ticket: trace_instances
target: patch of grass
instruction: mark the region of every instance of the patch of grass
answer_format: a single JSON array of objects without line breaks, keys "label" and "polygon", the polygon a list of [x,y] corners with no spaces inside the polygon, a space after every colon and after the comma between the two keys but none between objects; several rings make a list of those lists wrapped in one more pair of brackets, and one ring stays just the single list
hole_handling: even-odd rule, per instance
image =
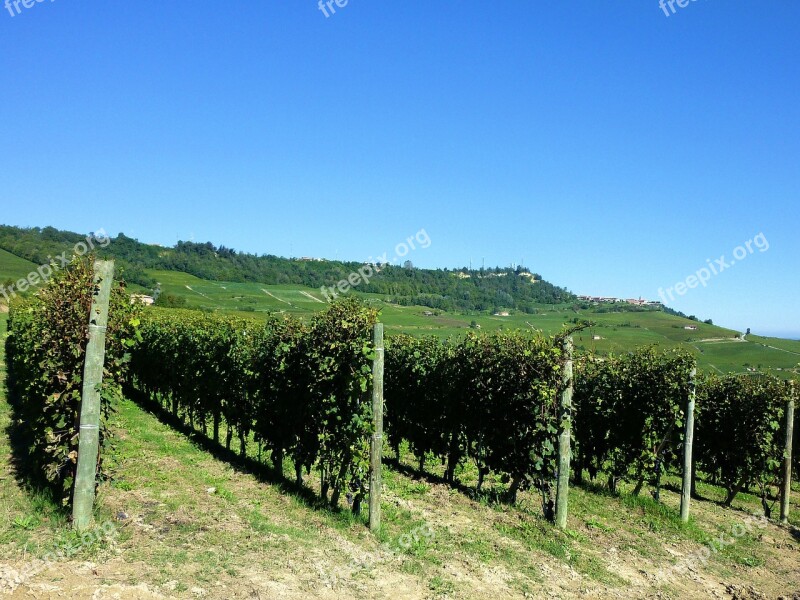
[{"label": "patch of grass", "polygon": [[266,515],[258,511],[252,511],[247,521],[251,528],[256,532],[270,534],[277,536],[284,536],[293,539],[308,539],[308,532],[299,528],[286,525],[273,523]]},{"label": "patch of grass", "polygon": [[644,496],[637,496],[626,494],[621,497],[621,504],[639,518],[640,522],[644,523],[651,532],[659,534],[668,533],[676,534],[683,531],[688,527],[681,521],[679,513],[665,504],[656,502],[651,498]]},{"label": "patch of grass", "polygon": [[571,565],[578,571],[584,574],[594,580],[612,587],[620,587],[624,585],[628,582],[615,574],[608,570],[599,557],[582,552],[577,552],[572,555]]},{"label": "patch of grass", "polygon": [[593,529],[597,529],[606,533],[613,531],[613,529],[596,518],[592,517],[584,521],[587,528]]},{"label": "patch of grass", "polygon": [[15,255],[3,249],[0,249],[0,282],[4,282],[5,280],[9,279],[15,282],[26,277],[32,272],[37,269],[39,265],[36,265],[32,262]]},{"label": "patch of grass", "polygon": [[39,520],[35,516],[31,515],[25,515],[23,516],[19,516],[15,518],[12,524],[15,528],[28,530],[36,528],[39,524]]},{"label": "patch of grass", "polygon": [[528,549],[542,551],[562,561],[568,561],[570,557],[570,544],[561,533],[556,530],[542,519],[520,519],[513,524],[503,522],[495,524],[496,530],[504,535],[523,542]]},{"label": "patch of grass", "polygon": [[452,581],[448,580],[441,576],[434,576],[429,583],[429,590],[433,593],[435,597],[446,597],[454,592],[456,588]]}]

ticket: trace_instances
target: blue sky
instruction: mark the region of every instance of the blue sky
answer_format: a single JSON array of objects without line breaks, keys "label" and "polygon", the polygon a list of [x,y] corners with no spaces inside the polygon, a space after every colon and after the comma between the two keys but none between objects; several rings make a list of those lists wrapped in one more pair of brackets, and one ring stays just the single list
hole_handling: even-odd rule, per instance
[{"label": "blue sky", "polygon": [[327,19],[314,0],[146,3],[55,0],[0,10],[0,86],[3,110],[0,119],[0,222],[24,226],[50,225],[83,232],[101,228],[169,246],[179,239],[207,240],[250,252],[359,260],[381,254],[424,227],[433,243],[409,256],[416,265],[431,267],[520,263],[577,293],[653,298],[703,268],[761,233],[770,244],[669,303],[676,308],[733,328],[800,336],[798,297],[800,154],[800,4],[794,1],[697,0],[667,17],[655,0],[551,2],[371,2],[351,0]]}]

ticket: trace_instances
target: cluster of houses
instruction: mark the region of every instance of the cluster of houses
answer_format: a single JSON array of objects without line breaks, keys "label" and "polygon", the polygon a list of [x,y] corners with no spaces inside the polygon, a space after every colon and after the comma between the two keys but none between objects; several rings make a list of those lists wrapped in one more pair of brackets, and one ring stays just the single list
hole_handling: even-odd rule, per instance
[{"label": "cluster of houses", "polygon": [[[490,272],[483,275],[476,275],[477,279],[488,278],[506,277],[510,273],[503,271],[499,272]],[[532,283],[538,283],[539,281],[533,273],[525,271],[522,271],[515,274],[518,276],[527,279]],[[469,279],[473,276],[469,273],[466,273],[462,271],[457,271],[452,274],[459,279]]]},{"label": "cluster of houses", "polygon": [[662,302],[658,301],[650,301],[646,300],[641,297],[637,299],[625,299],[613,297],[599,297],[582,295],[577,298],[582,301],[591,302],[596,304],[607,303],[624,303],[637,306],[648,306],[657,307],[662,306]]}]

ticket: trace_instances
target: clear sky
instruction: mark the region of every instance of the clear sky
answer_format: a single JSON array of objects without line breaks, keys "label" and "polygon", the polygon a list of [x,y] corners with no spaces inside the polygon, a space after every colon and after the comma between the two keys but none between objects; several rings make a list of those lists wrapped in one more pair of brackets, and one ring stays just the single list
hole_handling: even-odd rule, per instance
[{"label": "clear sky", "polygon": [[393,251],[396,244],[424,228],[433,243],[409,256],[417,266],[434,267],[520,263],[578,294],[654,298],[721,257],[729,264],[737,247],[763,233],[760,245],[701,286],[673,294],[670,306],[736,329],[800,336],[800,235],[800,3],[793,0],[700,0],[661,9],[657,0],[542,2],[395,1],[351,0],[326,18],[315,0],[196,2],[28,1],[0,9],[0,152],[0,222],[23,226],[52,226],[84,232],[100,229],[170,246],[178,239],[208,240],[249,252],[359,260]]}]

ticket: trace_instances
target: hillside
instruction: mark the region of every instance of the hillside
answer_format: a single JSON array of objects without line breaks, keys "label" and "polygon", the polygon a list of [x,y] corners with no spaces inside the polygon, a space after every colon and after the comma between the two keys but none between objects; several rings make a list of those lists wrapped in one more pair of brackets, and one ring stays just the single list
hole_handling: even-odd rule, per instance
[{"label": "hillside", "polygon": [[[747,372],[748,368],[764,370],[796,371],[800,362],[800,342],[750,336],[744,342],[739,339],[739,332],[654,310],[638,311],[610,312],[595,307],[581,308],[572,303],[559,305],[540,305],[534,315],[511,311],[508,317],[477,313],[457,313],[432,310],[424,306],[404,306],[389,302],[381,295],[361,294],[364,299],[378,306],[388,332],[444,337],[463,334],[475,325],[484,331],[521,328],[539,330],[547,334],[554,334],[576,321],[586,320],[596,323],[594,327],[575,336],[578,351],[604,354],[625,352],[637,346],[656,344],[665,347],[683,347],[696,354],[701,370],[721,372]],[[205,281],[183,273],[164,271],[147,271],[162,286],[163,294],[179,298],[186,307],[200,310],[262,315],[273,312],[285,312],[298,315],[310,314],[324,308],[326,304],[319,290],[298,286],[271,286],[258,284]]]},{"label": "hillside", "polygon": [[[382,320],[390,333],[440,336],[461,335],[472,327],[487,331],[518,328],[533,329],[552,334],[577,321],[588,320],[596,325],[575,337],[578,352],[619,353],[641,345],[656,344],[666,347],[683,347],[694,353],[702,370],[720,372],[746,372],[751,369],[797,372],[800,361],[800,342],[750,336],[744,341],[739,340],[739,332],[692,320],[660,310],[619,305],[597,307],[571,299],[558,303],[523,301],[524,310],[501,306],[484,310],[460,308],[445,310],[430,307],[435,298],[448,298],[438,286],[437,280],[455,281],[460,286],[490,286],[481,288],[487,294],[500,294],[503,285],[521,285],[523,289],[541,290],[550,284],[543,282],[532,284],[512,272],[504,276],[469,279],[466,271],[436,271],[395,267],[384,271],[367,286],[359,286],[352,292],[380,307]],[[137,283],[130,284],[133,292],[151,293],[154,286],[159,285],[164,298],[171,297],[179,304],[193,309],[255,315],[285,312],[300,315],[315,313],[327,304],[320,288],[300,283],[271,283],[207,279],[177,269],[179,264],[171,261],[172,270],[129,265],[130,256],[143,255],[145,260],[156,261],[158,253],[170,256],[169,261],[194,255],[196,263],[186,262],[184,267],[199,270],[202,265],[241,265],[250,260],[234,253],[227,259],[211,258],[209,254],[190,252],[184,243],[174,250],[145,245],[121,235],[106,246],[129,258],[118,258],[127,279],[133,269]],[[85,236],[48,228],[26,230],[0,225],[0,283],[25,277],[39,261],[83,240]],[[353,269],[361,268],[360,263],[314,262],[265,257],[266,263],[287,269],[268,276],[274,279],[309,280],[333,285]],[[412,286],[406,295],[372,291],[377,287],[384,286],[395,292],[404,285]],[[13,251],[29,255],[34,263],[1,248],[5,245]],[[500,309],[509,316],[494,316]]]},{"label": "hillside", "polygon": [[[146,270],[172,271],[185,273],[208,281],[255,282],[271,285],[301,285],[316,289],[334,286],[362,268],[364,263],[305,259],[293,259],[267,255],[258,256],[207,243],[180,242],[172,248],[143,244],[120,233],[116,238],[106,239],[95,248],[99,255],[116,259],[124,271],[127,281],[152,289],[157,282]],[[409,264],[399,265],[399,258],[386,258],[381,262],[379,275],[370,276],[357,287],[360,292],[386,296],[395,303],[423,305],[442,310],[467,310],[490,311],[510,308],[532,313],[538,304],[555,304],[575,300],[572,294],[543,280],[540,276],[520,267],[473,270],[418,269]],[[46,263],[49,256],[56,256],[84,242],[87,236],[50,227],[29,229],[0,225],[0,248],[38,264]],[[423,248],[430,244],[430,239],[420,234],[407,245]]]},{"label": "hillside", "polygon": [[[739,332],[695,321],[659,310],[633,308],[625,305],[597,307],[577,302],[554,304],[533,303],[525,311],[508,309],[508,316],[495,316],[488,311],[468,310],[445,311],[413,302],[413,297],[400,298],[378,293],[366,293],[366,288],[359,287],[353,293],[378,306],[388,332],[439,336],[462,335],[472,327],[487,331],[499,329],[532,328],[551,334],[576,321],[586,320],[596,323],[594,327],[577,335],[575,340],[578,351],[603,354],[625,352],[637,346],[655,344],[666,347],[683,347],[695,353],[701,370],[719,372],[746,372],[751,369],[772,370],[777,373],[797,372],[800,361],[800,342],[748,336],[745,341],[738,340]],[[253,282],[207,280],[181,271],[137,268],[139,277],[153,285],[159,284],[164,298],[172,297],[181,305],[199,310],[256,315],[278,312],[286,312],[299,315],[312,314],[327,305],[320,289],[298,284],[268,284]],[[35,263],[0,249],[0,282],[22,278],[35,269]],[[53,255],[52,240],[31,256],[38,259],[41,253]],[[152,288],[131,283],[132,292],[152,293]],[[76,234],[69,234],[71,244],[85,238]],[[131,273],[122,260],[126,278]],[[346,268],[348,263],[336,263],[337,268]],[[495,277],[488,280],[501,281],[508,277]],[[43,230],[34,235],[45,238]],[[296,262],[280,258],[288,265]],[[398,269],[407,277],[408,269]]]},{"label": "hillside", "polygon": [[[7,288],[9,283],[14,282],[22,278],[27,277],[29,273],[36,269],[38,265],[32,262],[0,248],[0,285],[5,285]],[[4,299],[1,293],[0,295],[0,300]]]}]

